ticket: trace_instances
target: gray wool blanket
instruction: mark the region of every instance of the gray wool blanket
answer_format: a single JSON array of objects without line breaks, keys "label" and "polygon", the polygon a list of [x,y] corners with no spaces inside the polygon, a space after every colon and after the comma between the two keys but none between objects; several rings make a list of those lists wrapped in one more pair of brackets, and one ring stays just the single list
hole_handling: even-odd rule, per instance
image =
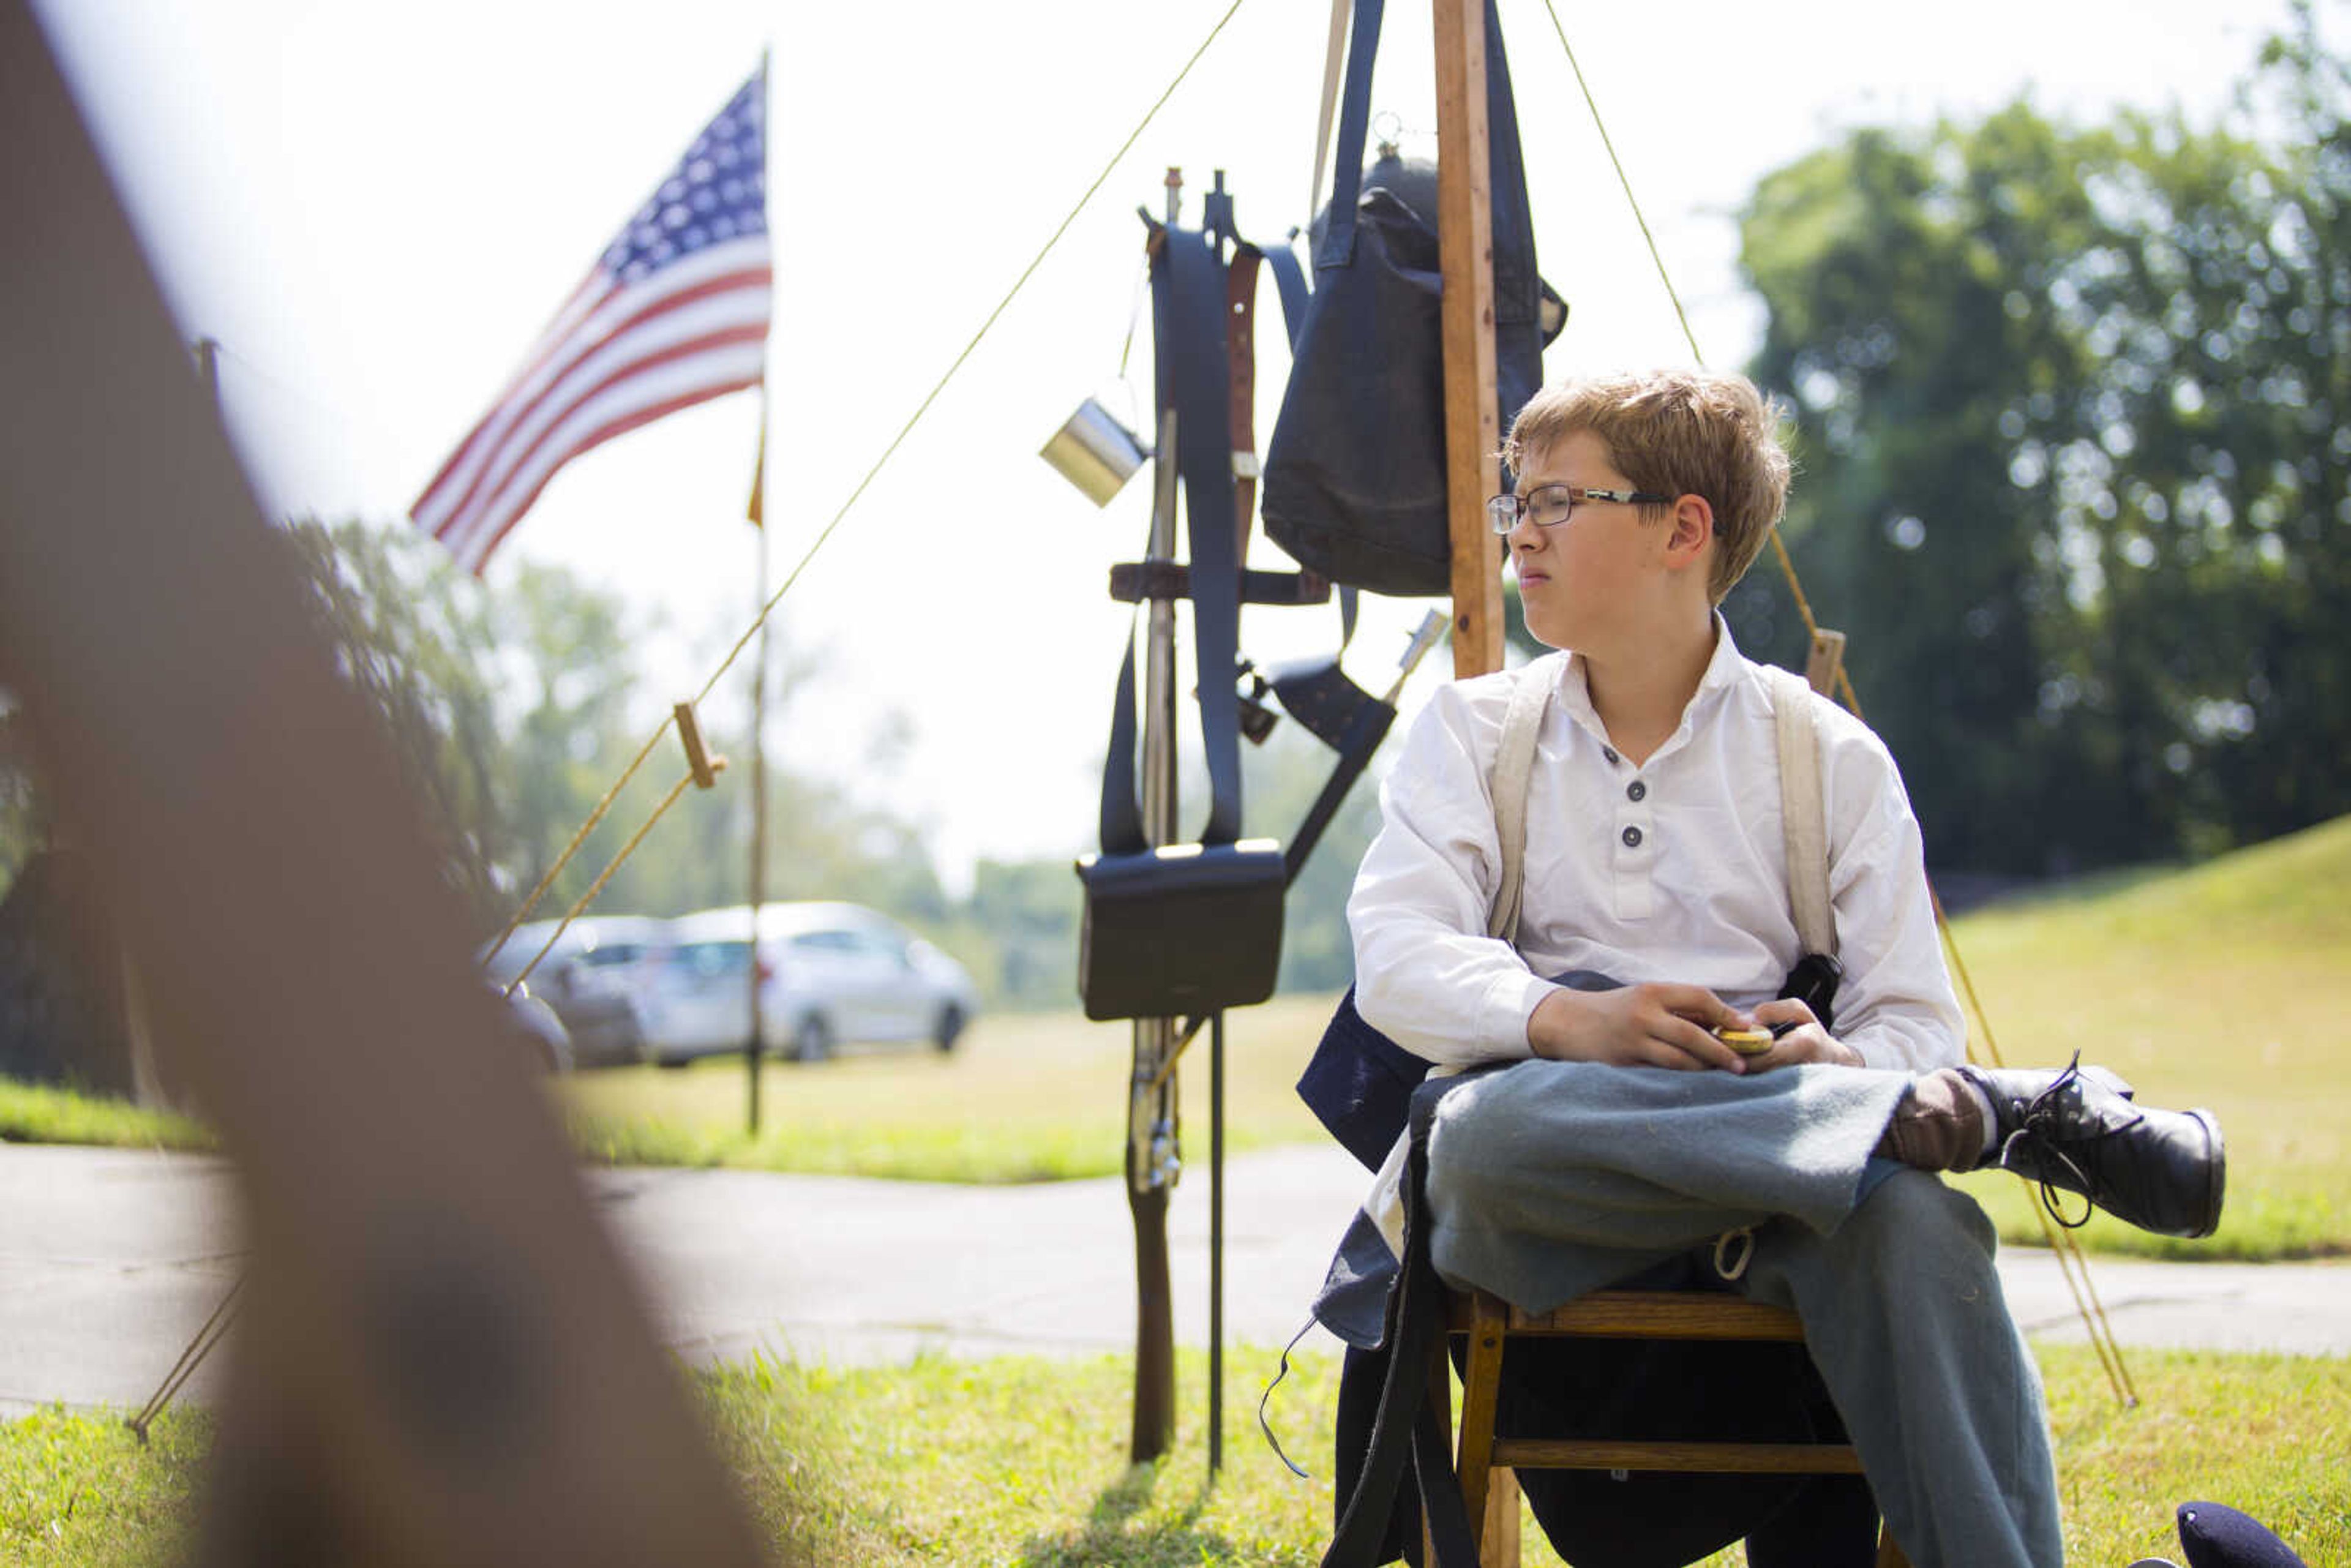
[{"label": "gray wool blanket", "polygon": [[[1893,1165],[1872,1153],[1913,1077],[1909,1072],[1805,1064],[1753,1076],[1533,1060],[1462,1076],[1437,1104],[1428,1142],[1432,1262],[1449,1284],[1483,1286],[1527,1311],[1545,1311],[1716,1239],[1784,1216],[1822,1235],[1831,1234]],[[1339,1246],[1313,1312],[1337,1337],[1365,1349],[1380,1344],[1400,1239],[1401,1144]]]},{"label": "gray wool blanket", "polygon": [[1823,1236],[1833,1234],[1875,1183],[1896,1167],[1872,1154],[1914,1076],[1908,1072],[1807,1064],[1747,1076],[1534,1060],[1466,1080],[1439,1103],[1428,1138],[1432,1261],[1448,1283],[1476,1283],[1530,1311],[1545,1311],[1708,1241],[1783,1216]]}]

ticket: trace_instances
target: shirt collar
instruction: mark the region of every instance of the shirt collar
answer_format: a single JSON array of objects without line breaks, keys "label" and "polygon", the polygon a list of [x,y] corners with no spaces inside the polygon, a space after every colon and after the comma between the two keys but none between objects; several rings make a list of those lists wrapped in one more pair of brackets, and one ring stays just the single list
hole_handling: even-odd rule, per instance
[{"label": "shirt collar", "polygon": [[[1726,619],[1719,610],[1713,615],[1715,644],[1708,664],[1673,736],[1648,759],[1651,764],[1687,743],[1698,715],[1723,700],[1723,695],[1742,682],[1750,664],[1739,651]],[[1584,660],[1580,653],[1569,651],[1558,678],[1557,695],[1569,716],[1604,746],[1609,746],[1606,731],[1591,703]]]}]

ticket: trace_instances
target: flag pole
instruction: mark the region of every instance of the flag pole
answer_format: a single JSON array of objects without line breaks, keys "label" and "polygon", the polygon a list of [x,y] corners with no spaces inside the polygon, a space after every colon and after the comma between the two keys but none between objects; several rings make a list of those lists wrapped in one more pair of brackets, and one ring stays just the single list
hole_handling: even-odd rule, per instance
[{"label": "flag pole", "polygon": [[[756,529],[754,609],[758,631],[752,687],[751,812],[747,898],[749,908],[748,1037],[746,1049],[747,1134],[755,1140],[760,1130],[763,1027],[758,928],[766,891],[767,823],[768,795],[765,740],[766,688],[768,661],[768,609],[769,543],[764,517],[765,449],[768,418],[768,393],[763,372],[759,384],[759,413],[754,477],[746,515]],[[758,108],[764,117],[769,48],[763,47],[757,76],[760,85]],[[761,148],[763,160],[768,140],[763,135]]]},{"label": "flag pole", "polygon": [[751,761],[751,818],[748,877],[748,901],[750,913],[749,1034],[746,1049],[747,1133],[755,1139],[759,1133],[762,1040],[761,967],[758,932],[766,893],[767,801],[768,797],[764,730],[768,651],[767,607],[769,547],[764,518],[764,455],[768,413],[768,395],[764,379],[760,385],[760,412],[758,455],[747,515],[756,530],[755,612],[759,615],[757,653],[752,685]]}]

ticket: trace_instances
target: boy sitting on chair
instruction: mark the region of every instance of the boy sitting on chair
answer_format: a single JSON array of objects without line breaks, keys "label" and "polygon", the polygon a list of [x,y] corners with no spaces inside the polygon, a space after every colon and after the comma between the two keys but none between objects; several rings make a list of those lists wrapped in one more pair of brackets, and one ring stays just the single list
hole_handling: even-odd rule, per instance
[{"label": "boy sitting on chair", "polygon": [[[1917,825],[1891,756],[1850,713],[1806,693],[1780,699],[1812,705],[1840,988],[1830,1022],[1783,986],[1803,955],[1792,897],[1771,677],[1740,653],[1716,609],[1781,517],[1791,469],[1765,400],[1738,377],[1667,371],[1544,390],[1519,413],[1504,453],[1517,488],[1490,505],[1518,574],[1530,632],[1562,653],[1436,693],[1383,789],[1384,820],[1349,902],[1362,1019],[1455,1082],[1436,1103],[1426,1138],[1427,1243],[1438,1276],[1541,1312],[1598,1287],[1677,1270],[1800,1313],[1818,1375],[1856,1449],[1892,1536],[1919,1568],[2049,1568],[2062,1560],[2057,1500],[2037,1374],[2002,1299],[1991,1228],[1977,1204],[1928,1173],[2001,1164],[2158,1232],[2203,1236],[2217,1226],[2222,1189],[2221,1138],[2210,1114],[2139,1108],[2119,1080],[2096,1070],[2006,1072],[1964,1066],[1964,1027],[1941,956]],[[1493,769],[1515,684],[1547,686],[1525,797],[1522,891],[1515,943],[1487,935],[1504,876]]]}]

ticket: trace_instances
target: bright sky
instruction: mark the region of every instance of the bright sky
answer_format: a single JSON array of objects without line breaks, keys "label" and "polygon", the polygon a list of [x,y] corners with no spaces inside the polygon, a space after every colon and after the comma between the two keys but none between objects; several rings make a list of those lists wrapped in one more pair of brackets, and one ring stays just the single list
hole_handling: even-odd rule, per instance
[{"label": "bright sky", "polygon": [[[875,0],[851,6],[684,0],[659,8],[588,0],[424,0],[371,7],[287,0],[36,0],[132,206],[185,333],[218,339],[227,416],[272,511],[397,520],[590,263],[709,117],[771,48],[770,220],[778,243],[768,507],[778,582],[1221,16],[1229,0],[1019,0],[1002,5]],[[1105,596],[1107,568],[1140,555],[1149,505],[1142,479],[1099,512],[1035,455],[1082,396],[1127,407],[1116,373],[1142,270],[1138,204],[1161,208],[1165,169],[1184,168],[1190,225],[1213,170],[1225,169],[1244,231],[1270,242],[1306,216],[1329,7],[1320,0],[1248,0],[807,571],[779,612],[791,655],[819,671],[770,723],[781,761],[848,781],[930,829],[951,885],[977,856],[1011,858],[1090,848],[1108,704],[1129,616]],[[1592,6],[1554,0],[1710,361],[1740,364],[1758,325],[1735,277],[1735,213],[1759,176],[1853,126],[1980,112],[2030,87],[2043,110],[2093,118],[2119,102],[2211,115],[2287,12],[2281,0],[1989,0],[1931,9],[1866,0]],[[696,690],[751,618],[754,534],[741,519],[760,403],[738,393],[623,436],[561,472],[487,571],[494,591],[525,559],[562,564],[622,596],[641,618],[646,695],[664,704]],[[1573,311],[1546,375],[1689,357],[1541,0],[1503,0],[1544,273]],[[1435,152],[1427,11],[1392,2],[1374,106],[1397,117],[1407,155]],[[1242,643],[1262,663],[1332,646],[1335,611],[1250,609]],[[1364,685],[1382,688],[1424,603],[1373,603],[1349,664]],[[1270,431],[1284,365],[1274,330],[1260,332],[1260,444]],[[733,678],[710,699],[706,728],[742,731],[748,682]],[[1135,404],[1149,408],[1147,309],[1130,367]]]}]

